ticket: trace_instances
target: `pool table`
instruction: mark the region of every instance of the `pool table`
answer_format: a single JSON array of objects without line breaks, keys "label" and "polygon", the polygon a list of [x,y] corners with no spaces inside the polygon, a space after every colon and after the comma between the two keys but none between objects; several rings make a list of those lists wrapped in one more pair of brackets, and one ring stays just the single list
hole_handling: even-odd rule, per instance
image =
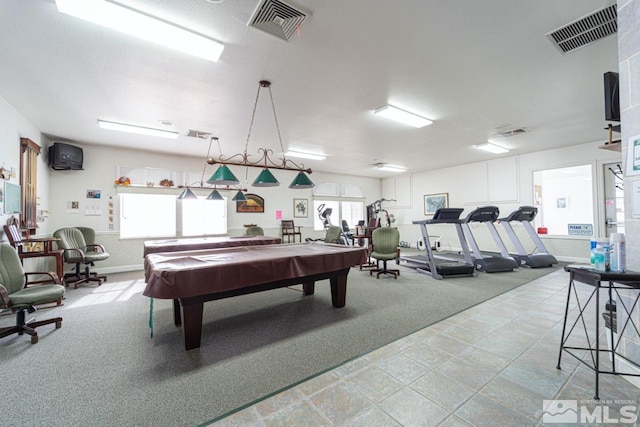
[{"label": "pool table", "polygon": [[310,243],[248,246],[169,253],[148,254],[145,258],[145,273],[146,287],[142,294],[152,298],[174,299],[174,324],[182,325],[185,350],[200,348],[204,302],[294,285],[302,283],[304,296],[314,294],[316,281],[329,279],[331,288],[332,304],[335,308],[345,307],[347,276],[351,267],[361,265],[366,259],[366,250],[362,247],[312,242]]}]

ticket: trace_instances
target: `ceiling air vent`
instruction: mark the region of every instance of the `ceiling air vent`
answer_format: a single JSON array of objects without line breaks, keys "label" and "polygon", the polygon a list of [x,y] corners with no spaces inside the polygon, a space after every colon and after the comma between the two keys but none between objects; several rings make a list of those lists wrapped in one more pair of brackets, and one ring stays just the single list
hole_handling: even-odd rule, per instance
[{"label": "ceiling air vent", "polygon": [[250,26],[258,29],[271,35],[286,41],[297,31],[300,26],[307,18],[307,14],[295,8],[288,4],[278,0],[265,0],[260,2],[255,11],[248,24]]},{"label": "ceiling air vent", "polygon": [[616,3],[611,6],[601,9],[547,34],[546,35],[555,47],[563,54],[567,53],[617,33],[617,12]]},{"label": "ceiling air vent", "polygon": [[202,139],[208,139],[212,134],[211,132],[207,132],[195,130],[190,129],[186,135],[186,136],[191,137]]},{"label": "ceiling air vent", "polygon": [[498,132],[497,135],[504,137],[509,137],[521,134],[527,132],[527,130],[523,128],[517,128],[513,129],[510,129]]}]

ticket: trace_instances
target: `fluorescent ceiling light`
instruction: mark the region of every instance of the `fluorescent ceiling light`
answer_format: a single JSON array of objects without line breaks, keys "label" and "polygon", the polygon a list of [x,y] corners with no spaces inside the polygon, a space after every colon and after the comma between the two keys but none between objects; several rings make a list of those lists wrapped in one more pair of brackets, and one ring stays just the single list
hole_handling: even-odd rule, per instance
[{"label": "fluorescent ceiling light", "polygon": [[475,145],[475,149],[476,148],[492,153],[497,154],[501,154],[509,152],[509,150],[503,147],[502,147],[489,142],[481,144]]},{"label": "fluorescent ceiling light", "polygon": [[431,120],[425,118],[403,110],[397,108],[390,105],[386,105],[374,111],[374,114],[393,120],[418,128],[424,127],[433,123]]},{"label": "fluorescent ceiling light", "polygon": [[223,44],[203,36],[157,19],[134,10],[105,0],[56,0],[58,11],[106,27],[176,50],[211,61],[217,62],[224,48]]},{"label": "fluorescent ceiling light", "polygon": [[384,165],[378,167],[379,170],[394,172],[405,172],[406,170],[407,169],[398,166]]},{"label": "fluorescent ceiling light", "polygon": [[285,156],[290,157],[295,157],[308,159],[317,160],[324,160],[328,157],[326,155],[318,154],[307,153],[290,150],[288,150],[285,154]]},{"label": "fluorescent ceiling light", "polygon": [[144,135],[155,136],[165,138],[176,139],[178,136],[178,132],[169,131],[158,129],[137,126],[119,123],[98,120],[99,126],[103,129],[113,130]]}]

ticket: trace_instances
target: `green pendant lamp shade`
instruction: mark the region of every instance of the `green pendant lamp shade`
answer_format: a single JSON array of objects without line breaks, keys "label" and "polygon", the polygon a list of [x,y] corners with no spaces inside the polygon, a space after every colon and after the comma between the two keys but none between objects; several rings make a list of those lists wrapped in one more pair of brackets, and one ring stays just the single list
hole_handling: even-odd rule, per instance
[{"label": "green pendant lamp shade", "polygon": [[207,181],[208,183],[218,185],[238,185],[239,181],[227,166],[222,164]]},{"label": "green pendant lamp shade", "polygon": [[269,171],[271,170],[264,168],[255,180],[252,185],[256,187],[270,187],[279,186],[280,184],[273,174]]},{"label": "green pendant lamp shade", "polygon": [[197,199],[197,196],[187,187],[179,196],[178,198],[179,200],[190,199]]},{"label": "green pendant lamp shade", "polygon": [[232,200],[238,202],[242,201],[246,201],[247,199],[244,193],[240,190],[233,196]]},{"label": "green pendant lamp shade", "polygon": [[218,189],[214,189],[207,197],[206,199],[209,200],[224,200],[224,199],[221,194],[216,190]]},{"label": "green pendant lamp shade", "polygon": [[313,182],[310,179],[307,175],[302,172],[299,172],[289,186],[290,189],[304,189],[313,188],[314,186]]}]

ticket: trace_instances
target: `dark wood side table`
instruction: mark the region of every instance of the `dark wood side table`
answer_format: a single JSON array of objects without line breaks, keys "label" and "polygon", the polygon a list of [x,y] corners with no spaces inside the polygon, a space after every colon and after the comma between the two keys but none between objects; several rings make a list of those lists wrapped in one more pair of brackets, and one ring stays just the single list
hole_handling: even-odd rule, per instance
[{"label": "dark wood side table", "polygon": [[[63,251],[53,249],[53,243],[59,241],[59,238],[51,237],[30,237],[21,241],[22,249],[19,253],[21,259],[27,258],[44,257],[55,257],[56,261],[56,273],[62,281],[64,276],[63,261]],[[32,243],[38,243],[42,244],[42,250],[34,251],[27,251],[27,245]],[[30,284],[44,283],[49,281],[35,281]]]},{"label": "dark wood side table", "polygon": [[[617,335],[621,336],[626,328],[632,328],[640,336],[638,324],[632,319],[631,314],[638,305],[640,298],[640,272],[627,271],[623,273],[598,271],[587,265],[569,265],[564,267],[565,271],[569,272],[570,277],[557,368],[561,370],[561,358],[564,351],[571,355],[595,372],[595,399],[599,399],[599,374],[640,376],[640,374],[626,373],[616,371],[616,358],[624,359],[630,365],[640,368],[639,364],[628,358],[618,352],[618,343],[614,339],[614,324],[609,329],[609,337],[611,344],[611,349],[600,349],[600,290],[606,290],[609,302],[616,294],[616,310],[618,314],[617,319],[621,319],[619,313],[623,315],[624,322],[622,326],[617,328]],[[587,347],[570,346],[566,343],[580,321],[587,340]],[[584,317],[586,308],[592,301],[595,305],[595,343],[589,338],[587,324]],[[567,331],[567,320],[572,292],[578,306],[578,316]],[[581,301],[575,287],[575,281],[595,287],[587,299]],[[639,291],[631,307],[627,306],[619,294],[620,289]],[[611,353],[612,370],[603,370],[600,365],[600,352]],[[583,351],[590,353],[590,357],[584,360],[574,352]],[[608,317],[613,320],[613,313],[612,304],[608,304]]]}]

